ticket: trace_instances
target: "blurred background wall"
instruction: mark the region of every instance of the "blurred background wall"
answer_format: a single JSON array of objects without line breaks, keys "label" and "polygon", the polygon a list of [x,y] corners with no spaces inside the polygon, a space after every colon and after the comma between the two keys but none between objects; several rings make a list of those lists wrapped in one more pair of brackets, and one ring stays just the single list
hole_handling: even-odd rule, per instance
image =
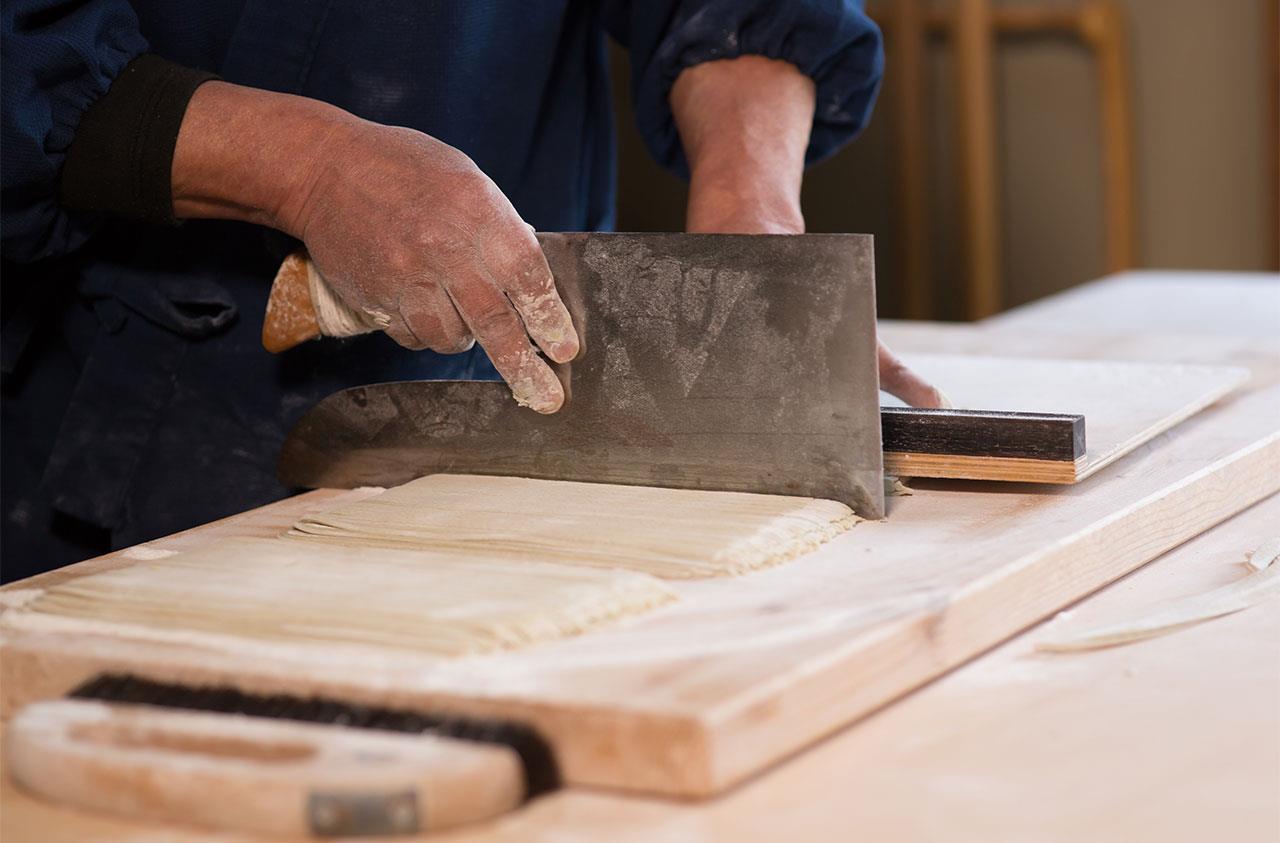
[{"label": "blurred background wall", "polygon": [[[1119,0],[1127,21],[1131,58],[1138,267],[1272,271],[1278,267],[1276,78],[1277,0]],[[994,58],[1001,196],[1004,306],[1013,306],[1105,274],[1099,107],[1094,65],[1089,50],[1070,37],[1037,35],[999,37]],[[871,126],[857,141],[807,174],[803,200],[808,230],[870,232],[876,236],[881,315],[901,314],[901,291],[894,288],[894,143],[891,117],[894,56],[890,50],[885,85]],[[930,209],[932,216],[934,319],[962,317],[963,255],[958,242],[953,82],[948,39],[930,39],[927,80],[931,138]],[[629,106],[627,55],[615,48],[613,62],[619,129],[619,230],[679,230],[683,224],[685,185],[650,162],[634,129]],[[995,5],[1014,6],[1029,0],[1004,0]],[[936,0],[933,6],[944,9],[951,0]]]}]

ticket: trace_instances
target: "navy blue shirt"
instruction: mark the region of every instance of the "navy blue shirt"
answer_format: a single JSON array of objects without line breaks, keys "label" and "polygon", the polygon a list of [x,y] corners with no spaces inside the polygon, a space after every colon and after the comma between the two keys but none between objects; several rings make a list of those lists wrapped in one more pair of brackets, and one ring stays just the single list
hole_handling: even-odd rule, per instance
[{"label": "navy blue shirt", "polygon": [[346,341],[320,341],[273,358],[258,345],[267,286],[290,242],[275,233],[244,224],[197,220],[169,230],[70,212],[57,201],[58,174],[81,117],[132,59],[146,52],[218,74],[231,82],[322,99],[371,120],[422,130],[466,152],[502,189],[525,219],[540,230],[608,230],[614,219],[613,129],[604,38],[608,33],[630,49],[637,124],[653,157],[680,174],[686,166],[666,96],[681,70],[707,60],[754,53],[791,62],[817,82],[817,107],[808,159],[816,161],[856,134],[868,119],[883,68],[879,33],[854,0],[438,0],[6,0],[3,9],[3,179],[4,327],[4,575],[7,579],[103,549],[148,539],[281,497],[273,465],[283,435],[305,409],[328,393],[353,384],[408,377],[494,377],[493,369],[478,350],[448,358],[400,349],[382,335]]}]

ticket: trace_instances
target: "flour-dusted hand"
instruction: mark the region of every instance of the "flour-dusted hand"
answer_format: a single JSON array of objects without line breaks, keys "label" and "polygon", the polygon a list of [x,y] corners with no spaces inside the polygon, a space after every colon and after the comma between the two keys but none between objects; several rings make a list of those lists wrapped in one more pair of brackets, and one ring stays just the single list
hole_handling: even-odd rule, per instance
[{"label": "flour-dusted hand", "polygon": [[327,143],[322,165],[294,224],[321,273],[347,304],[368,313],[394,340],[411,349],[428,348],[446,354],[464,351],[477,339],[510,385],[517,400],[543,413],[556,411],[564,401],[561,384],[535,350],[530,338],[552,359],[563,363],[575,357],[579,346],[568,313],[556,291],[548,264],[533,233],[494,183],[463,153],[418,131],[360,122],[336,133]]},{"label": "flour-dusted hand", "polygon": [[[579,341],[534,234],[495,184],[465,154],[419,131],[370,123],[315,101],[211,82],[196,91],[183,124],[174,163],[175,210],[208,211],[208,205],[226,197],[257,212],[224,215],[267,222],[303,240],[317,268],[345,304],[368,315],[403,347],[456,354],[479,342],[520,403],[545,414],[558,410],[565,400],[562,385],[534,345],[556,362],[567,362],[578,353]],[[244,147],[263,135],[272,148],[255,157]]]},{"label": "flour-dusted hand", "polygon": [[880,342],[878,346],[878,364],[881,389],[897,397],[912,407],[939,409],[950,409],[952,405],[948,398],[937,388],[930,384],[905,365],[887,346]]}]

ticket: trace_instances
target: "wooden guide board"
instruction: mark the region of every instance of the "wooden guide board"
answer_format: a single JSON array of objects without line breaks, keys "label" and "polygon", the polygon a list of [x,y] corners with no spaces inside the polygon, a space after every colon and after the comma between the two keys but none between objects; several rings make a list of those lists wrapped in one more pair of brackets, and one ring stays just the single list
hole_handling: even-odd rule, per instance
[{"label": "wooden guide board", "polygon": [[[899,476],[1075,484],[1249,381],[1249,370],[1237,367],[1133,363],[1036,358],[910,353],[902,355],[905,363],[944,391],[958,409],[1040,413],[1080,414],[1085,417],[1086,452],[1075,461],[903,453],[885,450],[885,471]],[[890,396],[885,396],[885,405],[901,404]]]},{"label": "wooden guide board", "polygon": [[[892,499],[888,521],[861,524],[817,552],[788,564],[742,578],[678,583],[680,604],[592,634],[507,653],[446,661],[386,654],[344,661],[321,649],[267,658],[248,647],[230,652],[130,641],[117,636],[5,632],[0,651],[0,688],[6,713],[29,699],[54,696],[102,669],[124,669],[167,680],[234,683],[248,690],[322,691],[352,700],[522,719],[537,727],[554,743],[567,783],[690,796],[714,794],[929,679],[1280,488],[1280,386],[1272,385],[1213,406],[1080,485],[1057,487],[926,482],[910,497]],[[150,545],[179,550],[222,536],[276,534],[304,512],[364,493],[317,492]],[[124,553],[3,589],[7,603],[21,603],[21,589],[131,561]]]}]

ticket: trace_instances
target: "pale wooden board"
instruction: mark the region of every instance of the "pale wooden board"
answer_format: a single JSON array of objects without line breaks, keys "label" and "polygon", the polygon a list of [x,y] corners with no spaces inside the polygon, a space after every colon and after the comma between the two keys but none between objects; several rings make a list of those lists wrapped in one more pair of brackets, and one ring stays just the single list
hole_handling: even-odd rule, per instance
[{"label": "pale wooden board", "polygon": [[1111,276],[1017,308],[975,324],[913,322],[882,320],[878,326],[880,338],[892,348],[905,351],[982,354],[1017,354],[1038,357],[1248,366],[1254,371],[1253,388],[1275,381],[1280,363],[1280,273],[1199,273],[1156,271],[1134,271]]},{"label": "pale wooden board", "polygon": [[[1122,841],[1273,843],[1280,835],[1280,605],[1274,602],[1174,634],[1122,648],[1060,656],[1036,654],[1033,643],[1054,627],[1052,619],[717,800],[693,805],[579,791],[553,795],[507,821],[448,838],[451,843],[546,843],[566,838],[634,843],[651,840],[840,843],[864,838],[902,843],[1024,841],[1043,843]],[[1272,496],[1092,597],[1071,613],[1082,620],[1140,613],[1156,602],[1209,591],[1241,576],[1243,554],[1280,526],[1280,496]]]},{"label": "pale wooden board", "polygon": [[1256,272],[1190,272],[1143,270],[1120,273],[1011,310],[982,322],[983,328],[1013,329],[1025,332],[1050,328],[1088,334],[1112,330],[1143,334],[1155,331],[1166,331],[1191,336],[1204,334],[1243,337],[1275,337],[1280,320],[1280,274]]},{"label": "pale wooden board", "polygon": [[[1189,841],[1224,839],[1261,843],[1280,834],[1280,814],[1273,809],[1280,782],[1280,757],[1272,749],[1280,738],[1280,612],[1261,607],[1167,637],[1126,648],[1054,657],[1034,653],[1034,642],[1051,627],[1051,620],[792,761],[711,802],[693,805],[574,790],[546,797],[505,820],[456,834],[423,838],[468,843],[575,839],[646,840],[847,840],[853,831],[878,830],[900,841],[1034,839],[1047,841],[1091,839]],[[1202,592],[1237,577],[1243,552],[1280,523],[1280,497],[1272,496],[1087,601],[1072,614],[1082,619],[1141,611],[1155,601]],[[110,843],[158,835],[157,827],[56,808],[16,790],[6,777],[0,784],[0,839],[67,843],[89,839]],[[184,843],[238,843],[259,839],[171,828],[162,839]]]},{"label": "pale wooden board", "polygon": [[[903,360],[921,376],[940,387],[959,409],[1081,414],[1086,418],[1086,452],[1083,464],[1075,468],[1074,482],[1079,482],[1249,381],[1248,369],[1231,367],[1050,359],[1034,357],[1000,357],[940,354],[902,353]],[[1029,460],[1019,462],[990,460],[991,471],[982,470],[983,459],[938,460],[927,457],[898,460],[892,467],[904,476],[977,478],[1037,482],[1064,482],[1063,476]]]},{"label": "pale wooden board", "polygon": [[[661,802],[571,790],[545,798],[506,820],[448,840],[680,839],[685,840],[846,840],[860,833],[905,840],[1000,839],[1004,817],[1023,821],[1013,839],[1075,840],[1085,838],[1199,840],[1217,836],[1248,841],[1274,839],[1277,822],[1272,799],[1277,772],[1263,727],[1274,728],[1276,680],[1255,662],[1274,653],[1276,637],[1250,638],[1247,630],[1276,615],[1256,609],[1182,633],[1213,641],[1188,655],[1174,638],[1074,657],[1051,673],[1010,669],[1006,652],[1029,652],[1028,635],[983,658],[721,799],[701,804]],[[1257,344],[1171,334],[985,331],[969,326],[896,324],[884,332],[901,348],[1236,363],[1254,366],[1254,391],[1280,381],[1280,356]],[[1038,492],[1011,486],[1007,493],[1040,520],[1061,511],[1055,501],[1096,487],[1104,491],[1095,518],[1127,494],[1140,493],[1174,474],[1218,473],[1222,453],[1252,435],[1238,426],[1280,410],[1280,398],[1273,389],[1241,409],[1241,397],[1209,410],[1077,488]],[[178,841],[245,840],[113,821],[53,808],[14,792],[7,782],[1,795],[0,837],[51,841],[164,839]],[[339,493],[321,492],[153,543],[158,546],[191,547],[217,536],[267,533],[306,510],[329,505]],[[910,674],[935,674],[943,665],[922,668],[921,660],[940,652],[957,656],[939,637],[919,634],[909,650]],[[1099,596],[1127,595],[1131,606],[1147,605],[1143,589],[1166,570],[1162,561]],[[1133,563],[1135,550],[1154,545],[1148,537],[1116,546],[1123,559],[1095,553],[1107,570],[1088,572],[1090,582]],[[36,579],[46,583],[126,561],[118,554]],[[985,531],[972,513],[966,539],[999,546],[998,530]],[[1220,584],[1223,573],[1216,568],[1167,596]],[[1229,471],[1206,504],[1217,511],[1231,491]],[[936,626],[952,645],[960,644],[946,612],[938,611]],[[26,678],[34,690],[74,680],[49,674]],[[1173,534],[1153,543],[1166,545],[1197,526],[1172,518]],[[1177,551],[1177,556],[1213,541],[1230,523]],[[1116,490],[1112,474],[1147,478]],[[1085,564],[1078,558],[1060,573],[1070,581]],[[1161,532],[1160,517],[1145,523],[1144,534]],[[1063,583],[1051,575],[1049,586],[1060,596]],[[945,484],[964,494],[971,484]],[[893,512],[912,499],[893,499]],[[971,553],[957,562],[973,566]],[[1067,590],[1088,590],[1075,582]]]},{"label": "pale wooden board", "polygon": [[[1128,841],[1274,843],[1280,836],[1280,611],[1274,602],[1165,637],[1127,647],[1058,657],[1035,653],[1033,644],[1053,624],[1051,620],[716,800],[695,805],[581,791],[551,795],[506,821],[446,838],[451,843],[543,843],[567,839],[638,843],[652,840],[835,843],[864,839],[911,843]],[[1239,577],[1243,552],[1280,525],[1280,497],[1271,497],[1091,598],[1075,613],[1081,617],[1109,617],[1128,611],[1139,613],[1153,602],[1206,591]]]},{"label": "pale wooden board", "polygon": [[[547,796],[500,822],[423,840],[476,843],[582,840],[637,841],[843,841],[872,831],[897,841],[1035,840],[1069,843],[1087,839],[1270,843],[1280,836],[1280,753],[1280,610],[1260,607],[1136,646],[1062,656],[1037,655],[1033,644],[1057,622],[1052,619],[720,798],[698,804],[573,789]],[[1280,525],[1280,496],[1272,496],[1093,596],[1071,612],[1081,620],[1141,612],[1153,603],[1213,589],[1239,576],[1242,552]],[[174,843],[256,843],[264,838],[158,827],[58,808],[18,790],[7,777],[0,777],[0,840],[81,843],[162,839]]]},{"label": "pale wooden board", "polygon": [[[6,640],[1,665],[7,703],[55,693],[105,665],[143,670],[160,678],[228,679],[250,688],[320,689],[359,699],[515,716],[531,720],[555,743],[568,781],[692,795],[716,792],[935,675],[1057,608],[1183,541],[1280,486],[1280,391],[1274,388],[1222,403],[1090,481],[1072,487],[1032,488],[978,486],[919,489],[912,497],[895,499],[890,521],[862,524],[817,552],[787,565],[730,581],[681,583],[682,604],[594,634],[513,653],[449,661],[394,657],[346,663],[322,651],[302,652],[292,661],[246,658],[166,646],[32,634]],[[258,511],[252,519],[259,530],[270,520],[284,530],[298,505],[292,502],[280,512]]]}]

